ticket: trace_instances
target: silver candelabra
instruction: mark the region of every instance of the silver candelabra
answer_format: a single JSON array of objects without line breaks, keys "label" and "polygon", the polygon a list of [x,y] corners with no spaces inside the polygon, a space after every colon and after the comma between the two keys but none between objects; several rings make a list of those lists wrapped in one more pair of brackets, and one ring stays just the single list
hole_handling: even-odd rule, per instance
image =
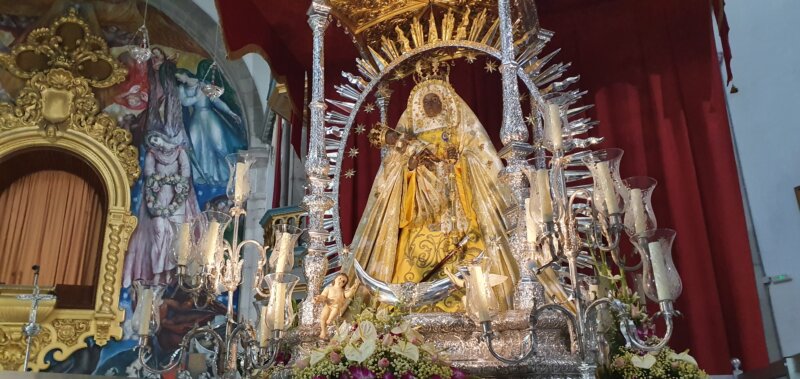
[{"label": "silver candelabra", "polygon": [[[146,370],[159,374],[173,370],[182,362],[189,351],[193,340],[203,337],[212,343],[216,352],[217,365],[214,369],[228,377],[248,376],[257,370],[266,369],[274,363],[282,340],[295,315],[292,305],[292,294],[299,278],[289,273],[293,265],[294,247],[302,231],[294,226],[280,225],[276,228],[275,245],[269,260],[267,256],[268,247],[254,240],[239,241],[240,220],[246,213],[243,206],[250,193],[249,169],[258,156],[248,151],[227,156],[231,174],[226,192],[233,205],[228,213],[210,210],[193,219],[172,223],[168,235],[172,236],[171,248],[177,267],[175,283],[179,289],[192,295],[197,305],[203,307],[217,295],[227,292],[226,330],[223,337],[210,326],[195,326],[183,338],[178,349],[171,353],[167,364],[151,363],[152,357],[151,338],[159,328],[161,299],[165,288],[163,283],[134,282],[137,303],[133,318],[135,328],[139,336],[139,361]],[[243,251],[248,245],[257,249],[260,255],[256,277],[252,284],[254,292],[265,299],[254,303],[260,310],[258,320],[254,325],[247,321],[237,321],[234,314],[234,292],[242,283]],[[229,243],[225,238],[225,232],[232,222],[232,235]]]},{"label": "silver candelabra", "polygon": [[[490,279],[472,276],[488,275],[488,269],[477,270],[470,267],[466,270],[468,298],[472,299],[473,317],[481,324],[485,341],[493,357],[507,364],[518,364],[528,359],[535,353],[536,325],[540,316],[548,312],[558,312],[565,316],[575,332],[575,348],[579,356],[579,370],[583,378],[594,378],[598,362],[607,358],[602,345],[606,342],[598,329],[603,322],[602,310],[610,310],[618,319],[618,329],[629,347],[647,351],[655,351],[665,347],[673,332],[673,319],[678,313],[672,304],[682,291],[681,281],[670,255],[675,232],[669,229],[657,229],[650,198],[657,181],[647,177],[620,179],[619,166],[623,151],[617,148],[565,155],[565,148],[571,149],[570,140],[563,140],[561,125],[567,118],[565,107],[549,102],[543,113],[545,128],[541,146],[551,152],[550,167],[527,168],[530,191],[524,202],[524,220],[527,236],[525,264],[531,273],[538,275],[549,268],[567,279],[572,289],[570,298],[533,308],[530,316],[532,345],[529,350],[515,357],[502,357],[493,346],[492,316],[495,312],[486,289]],[[620,300],[625,293],[615,293],[609,284],[620,280],[626,289],[625,276],[640,270],[641,274],[638,302],[644,305],[645,297],[659,303],[660,310],[657,314],[666,324],[664,335],[657,338],[642,339],[640,331],[631,315],[631,303]],[[582,165],[588,168],[585,179],[592,179],[591,185],[567,189],[565,183],[576,179],[568,176],[567,168]],[[620,252],[620,243],[626,233],[641,258],[638,264],[628,265]],[[578,269],[593,269],[593,275],[582,274]]]}]

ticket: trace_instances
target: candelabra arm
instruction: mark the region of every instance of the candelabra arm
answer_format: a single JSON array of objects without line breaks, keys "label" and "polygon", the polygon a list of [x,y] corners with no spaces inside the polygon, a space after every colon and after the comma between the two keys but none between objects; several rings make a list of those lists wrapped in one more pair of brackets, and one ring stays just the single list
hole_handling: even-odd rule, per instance
[{"label": "candelabra arm", "polygon": [[277,355],[279,351],[279,345],[280,341],[274,338],[270,338],[269,342],[267,347],[257,347],[254,353],[257,357],[264,357],[260,362],[257,358],[255,364],[252,365],[253,369],[260,370],[264,370],[273,365],[277,359]]},{"label": "candelabra arm", "polygon": [[491,327],[491,321],[486,321],[481,323],[483,330],[482,338],[486,341],[489,352],[499,361],[506,364],[515,365],[529,359],[535,352],[535,332],[533,328],[530,329],[531,341],[531,348],[522,356],[516,359],[503,357],[495,350],[493,345],[494,333]]},{"label": "candelabra arm", "polygon": [[[612,258],[615,258],[615,263],[621,266],[617,260],[619,258],[618,254],[618,250],[621,238],[620,239],[621,234],[624,229],[624,225],[622,222],[622,214],[617,213],[609,215],[607,223],[601,222],[601,237],[596,239],[595,247],[605,252],[612,252]],[[608,244],[603,244],[603,239],[607,240]]]},{"label": "candelabra arm", "polygon": [[140,336],[137,347],[139,350],[138,359],[143,368],[149,372],[158,374],[160,375],[173,370],[182,362],[185,354],[189,351],[191,341],[201,335],[206,335],[211,336],[218,353],[224,345],[224,341],[209,325],[201,327],[196,326],[187,333],[183,338],[178,349],[173,352],[170,357],[169,363],[165,366],[157,367],[150,366],[147,362],[147,355],[152,349],[150,345],[150,336]]},{"label": "candelabra arm", "polygon": [[[639,270],[642,266],[643,262],[641,261],[635,265],[631,266],[627,266],[621,258],[619,254],[619,250],[618,246],[611,250],[611,255],[614,262],[620,269],[626,272],[631,272]],[[618,245],[619,240],[616,244]]]},{"label": "candelabra arm", "polygon": [[[196,286],[194,286],[186,282],[184,278],[187,276],[186,271],[186,265],[179,265],[177,271],[177,284],[179,288],[185,292],[192,294],[195,294],[201,290],[205,284],[203,279],[199,281]],[[205,274],[200,277],[205,278]]]},{"label": "candelabra arm", "polygon": [[171,354],[170,359],[168,364],[162,367],[153,367],[148,364],[148,355],[152,350],[149,344],[150,336],[140,336],[137,347],[139,351],[138,354],[138,359],[143,368],[149,372],[161,375],[175,369],[183,360],[186,350],[181,346]]},{"label": "candelabra arm", "polygon": [[[630,319],[621,304],[613,305],[612,308],[616,310],[620,319],[620,330],[626,341],[626,345],[642,351],[658,351],[665,347],[671,338],[674,329],[673,316],[680,314],[675,311],[671,300],[660,301],[661,311],[655,315],[659,316],[665,320],[666,328],[664,336],[658,338],[659,342],[653,345],[641,340],[638,336],[638,330],[633,320]],[[613,301],[619,303],[618,299]]]}]

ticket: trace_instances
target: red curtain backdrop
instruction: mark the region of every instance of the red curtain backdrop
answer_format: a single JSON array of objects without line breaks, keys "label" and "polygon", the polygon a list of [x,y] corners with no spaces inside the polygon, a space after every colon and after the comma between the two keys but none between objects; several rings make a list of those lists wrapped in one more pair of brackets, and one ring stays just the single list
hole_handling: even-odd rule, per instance
[{"label": "red curtain backdrop", "polygon": [[[577,87],[589,91],[584,102],[596,104],[588,115],[601,122],[593,134],[607,138],[600,147],[620,147],[626,151],[622,163],[623,176],[648,175],[659,181],[653,198],[659,225],[677,230],[674,256],[684,284],[684,292],[675,306],[686,315],[676,321],[676,332],[671,344],[678,351],[689,348],[704,369],[713,374],[730,373],[730,357],[740,357],[750,370],[765,366],[768,362],[751,258],[721,79],[713,38],[711,3],[697,0],[553,0],[538,2],[542,27],[557,32],[547,51],[563,49],[555,61],[574,62],[568,75],[582,75]],[[380,162],[379,154],[367,144],[366,132],[349,140],[346,152],[353,146],[360,151],[355,160],[346,156],[343,171],[357,170],[353,179],[341,178],[340,209],[345,242],[350,242]],[[501,121],[500,76],[483,72],[481,58],[470,66],[461,60],[450,76],[454,87],[475,112],[491,136],[496,139]],[[330,25],[326,39],[326,94],[334,98],[333,85],[342,83],[340,71],[356,72],[350,52],[339,43],[346,38],[340,28]],[[303,17],[291,21],[296,34],[291,41],[304,43],[280,46],[295,53],[281,55],[310,68],[311,35]],[[234,50],[248,42],[258,43],[244,23],[235,23],[226,16],[241,13],[219,1],[228,44]],[[389,123],[393,126],[404,107],[413,81],[394,84]],[[368,128],[380,119],[377,111],[358,117]],[[280,11],[263,9],[266,21]],[[307,9],[308,0],[295,5],[279,5]],[[296,52],[306,48],[307,57]],[[295,10],[284,14],[301,14]],[[288,15],[281,23],[288,24]]]}]

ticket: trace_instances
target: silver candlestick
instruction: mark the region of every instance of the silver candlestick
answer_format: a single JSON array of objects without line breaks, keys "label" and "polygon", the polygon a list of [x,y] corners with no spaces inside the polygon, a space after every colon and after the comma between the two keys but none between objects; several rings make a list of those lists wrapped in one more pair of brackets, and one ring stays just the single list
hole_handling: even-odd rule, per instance
[{"label": "silver candlestick", "polygon": [[40,271],[40,265],[35,265],[31,268],[34,272],[34,277],[33,292],[30,294],[17,295],[17,300],[32,301],[28,323],[23,326],[23,334],[27,337],[25,359],[23,363],[23,371],[27,372],[31,351],[32,340],[42,330],[36,321],[39,303],[41,301],[48,301],[55,300],[56,296],[47,294],[43,295],[40,292],[40,288],[38,283]]}]

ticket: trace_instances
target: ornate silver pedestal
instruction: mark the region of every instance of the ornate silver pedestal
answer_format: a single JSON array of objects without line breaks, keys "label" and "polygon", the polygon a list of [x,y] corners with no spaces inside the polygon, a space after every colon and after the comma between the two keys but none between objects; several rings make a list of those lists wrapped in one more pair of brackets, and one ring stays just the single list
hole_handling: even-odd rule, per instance
[{"label": "ornate silver pedestal", "polygon": [[[539,354],[518,365],[508,365],[500,362],[493,357],[485,344],[480,339],[483,330],[462,313],[412,313],[405,317],[413,325],[419,327],[418,331],[425,336],[426,340],[445,352],[452,365],[480,378],[511,378],[564,379],[579,378],[577,358],[571,353],[571,340],[565,319],[554,313],[541,317],[537,325],[535,341]],[[529,310],[511,310],[500,315],[492,323],[495,334],[494,347],[507,357],[529,350],[530,338]],[[287,346],[296,346],[293,352],[293,360],[301,359],[308,356],[313,349],[325,344],[318,339],[319,329],[300,327],[286,340]]]}]

